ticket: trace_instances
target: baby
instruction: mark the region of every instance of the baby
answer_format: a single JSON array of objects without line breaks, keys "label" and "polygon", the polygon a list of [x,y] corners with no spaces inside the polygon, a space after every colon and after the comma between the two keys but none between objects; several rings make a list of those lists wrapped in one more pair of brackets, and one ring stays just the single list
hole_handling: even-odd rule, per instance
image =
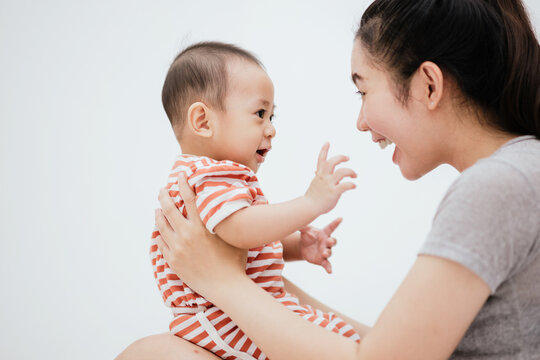
[{"label": "baby", "polygon": [[[328,144],[324,145],[319,156],[316,174],[305,195],[283,203],[270,204],[266,201],[255,174],[270,150],[275,131],[272,123],[274,94],[273,84],[258,59],[248,52],[233,45],[215,42],[202,42],[188,47],[176,57],[169,70],[163,87],[162,98],[164,107],[183,152],[177,159],[169,175],[168,189],[178,208],[185,214],[183,202],[179,196],[177,181],[178,173],[183,172],[194,191],[201,218],[208,230],[233,246],[249,249],[246,272],[251,279],[285,306],[305,319],[330,330],[359,342],[359,337],[353,328],[332,313],[324,313],[306,304],[300,304],[298,298],[286,291],[281,274],[285,260],[304,259],[331,271],[328,259],[335,240],[329,236],[340,220],[321,230],[307,225],[315,219],[334,208],[342,193],[355,187],[352,183],[340,182],[345,177],[357,177],[352,170],[344,168],[335,170],[336,165],[348,159],[344,155],[327,159]],[[192,290],[173,273],[159,251],[156,242],[159,233],[155,228],[150,252],[155,278],[166,305],[171,308],[174,317],[169,327],[173,333],[214,353],[224,359],[268,359],[225,313]]]}]

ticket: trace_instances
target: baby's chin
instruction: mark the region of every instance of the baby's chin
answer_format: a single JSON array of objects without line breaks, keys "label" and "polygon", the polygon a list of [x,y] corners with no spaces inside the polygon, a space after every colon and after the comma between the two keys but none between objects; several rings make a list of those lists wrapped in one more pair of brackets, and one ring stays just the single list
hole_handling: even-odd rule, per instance
[{"label": "baby's chin", "polygon": [[241,164],[247,167],[255,173],[257,173],[259,169],[261,164],[256,162],[254,163],[250,163],[238,162]]}]

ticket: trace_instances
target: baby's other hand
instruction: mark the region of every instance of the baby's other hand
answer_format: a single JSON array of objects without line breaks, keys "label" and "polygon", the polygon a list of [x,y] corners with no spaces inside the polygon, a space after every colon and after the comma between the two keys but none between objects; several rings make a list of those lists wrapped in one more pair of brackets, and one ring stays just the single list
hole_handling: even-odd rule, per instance
[{"label": "baby's other hand", "polygon": [[346,155],[337,155],[327,160],[329,146],[328,142],[323,145],[318,158],[316,174],[309,187],[306,192],[305,196],[310,202],[315,210],[320,214],[327,213],[335,207],[340,197],[344,192],[355,188],[355,184],[350,182],[341,182],[345,177],[356,178],[356,174],[351,168],[340,168],[336,170],[336,166],[341,163],[350,160]]},{"label": "baby's other hand", "polygon": [[332,273],[332,268],[328,259],[332,253],[332,247],[336,245],[336,239],[331,236],[332,232],[338,227],[342,220],[342,218],[337,218],[325,227],[322,230],[311,226],[307,226],[300,230],[300,246],[302,258],[311,263],[322,266],[329,274]]}]

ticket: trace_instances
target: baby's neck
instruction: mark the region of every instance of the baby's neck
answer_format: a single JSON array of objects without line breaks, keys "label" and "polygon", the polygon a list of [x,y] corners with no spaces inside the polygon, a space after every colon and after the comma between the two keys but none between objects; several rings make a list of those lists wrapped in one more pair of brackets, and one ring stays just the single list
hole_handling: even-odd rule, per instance
[{"label": "baby's neck", "polygon": [[203,156],[215,159],[219,159],[219,154],[212,150],[217,147],[212,146],[206,142],[197,142],[197,143],[186,141],[181,141],[180,145],[182,152],[182,154],[189,155]]}]

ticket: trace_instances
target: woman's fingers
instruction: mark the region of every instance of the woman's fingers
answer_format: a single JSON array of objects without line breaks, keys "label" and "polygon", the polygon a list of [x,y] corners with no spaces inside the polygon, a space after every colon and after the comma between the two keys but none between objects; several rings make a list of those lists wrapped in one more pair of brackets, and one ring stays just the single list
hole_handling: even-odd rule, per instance
[{"label": "woman's fingers", "polygon": [[182,223],[186,221],[186,220],[179,211],[176,206],[172,198],[170,197],[168,189],[162,188],[158,196],[163,214],[174,231],[180,228]]},{"label": "woman's fingers", "polygon": [[[156,209],[155,214],[155,224],[157,228],[161,235],[157,238],[162,238],[163,243],[163,247],[170,248],[168,239],[172,238],[174,231],[160,209]],[[159,247],[159,242],[158,245]]]},{"label": "woman's fingers", "polygon": [[156,242],[159,250],[165,259],[168,259],[170,255],[170,249],[164,241],[161,235],[156,238]]},{"label": "woman's fingers", "polygon": [[178,177],[178,186],[180,194],[185,206],[187,214],[188,219],[196,221],[201,222],[199,212],[196,203],[196,198],[195,194],[193,190],[188,183],[185,175],[182,171]]}]

